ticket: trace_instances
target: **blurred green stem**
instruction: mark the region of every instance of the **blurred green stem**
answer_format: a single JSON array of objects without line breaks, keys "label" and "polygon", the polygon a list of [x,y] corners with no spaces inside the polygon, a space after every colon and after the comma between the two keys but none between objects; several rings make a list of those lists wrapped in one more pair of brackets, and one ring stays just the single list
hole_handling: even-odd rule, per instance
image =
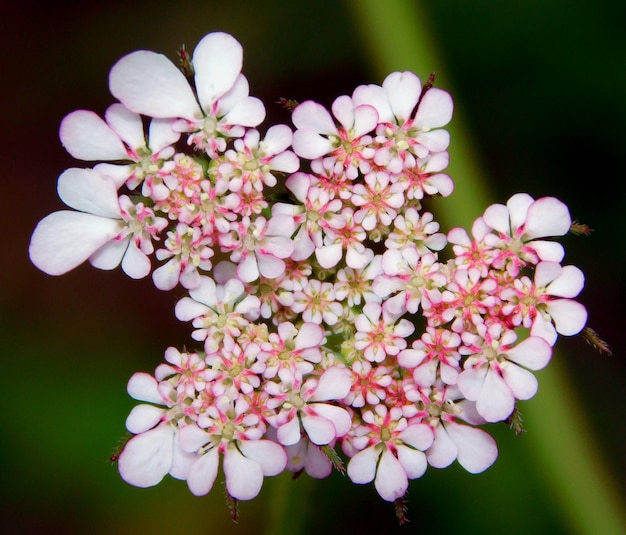
[{"label": "blurred green stem", "polygon": [[[619,492],[599,454],[600,448],[594,442],[578,399],[572,394],[568,379],[561,364],[562,356],[554,355],[552,364],[540,376],[540,396],[524,405],[524,411],[529,427],[528,439],[535,449],[538,467],[551,487],[552,494],[562,513],[564,523],[575,533],[594,535],[622,534],[626,524],[620,503]],[[412,70],[423,78],[443,67],[419,2],[408,0],[349,0],[347,4],[360,32],[373,66],[381,79],[389,73],[398,70]],[[448,171],[455,181],[455,192],[437,207],[438,218],[445,230],[455,226],[468,226],[492,201],[486,184],[480,177],[479,168],[461,115],[457,109],[450,129],[452,144],[450,149],[451,163]],[[450,89],[451,85],[444,75],[437,76],[436,85]]]}]

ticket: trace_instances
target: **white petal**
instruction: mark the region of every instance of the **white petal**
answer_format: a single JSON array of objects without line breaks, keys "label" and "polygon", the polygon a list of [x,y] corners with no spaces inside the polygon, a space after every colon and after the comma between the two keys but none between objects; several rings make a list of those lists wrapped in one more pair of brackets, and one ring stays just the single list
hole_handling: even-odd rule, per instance
[{"label": "white petal", "polygon": [[348,395],[351,387],[351,379],[347,370],[333,366],[325,371],[322,375],[311,399],[313,401],[319,401],[336,400],[341,399]]},{"label": "white petal", "polygon": [[332,440],[336,438],[336,430],[333,422],[324,417],[320,416],[306,414],[302,414],[302,425],[312,443],[319,445],[324,445],[329,444]]},{"label": "white petal", "polygon": [[149,148],[153,153],[157,153],[166,147],[175,143],[180,137],[180,132],[177,132],[172,129],[172,121],[168,119],[153,119],[150,124],[149,129]]},{"label": "white petal", "polygon": [[254,127],[260,124],[265,118],[265,108],[262,102],[255,97],[246,97],[237,103],[224,117],[222,121],[224,124],[233,125],[239,125],[249,127]]},{"label": "white petal", "polygon": [[131,240],[122,261],[122,269],[128,276],[134,279],[140,279],[145,277],[150,273],[151,265],[149,258],[138,248],[134,240]]},{"label": "white petal", "polygon": [[374,478],[376,474],[376,470],[379,454],[374,447],[369,447],[355,454],[350,460],[347,467],[347,473],[353,483],[360,484],[365,484],[371,482]]},{"label": "white petal", "polygon": [[381,497],[387,501],[391,502],[405,495],[408,487],[408,480],[407,475],[399,461],[389,450],[385,449],[382,455],[379,463],[375,480],[375,487]]},{"label": "white petal", "polygon": [[409,479],[415,479],[420,477],[425,473],[427,466],[426,456],[423,452],[401,445],[400,444],[397,448],[398,459]]},{"label": "white petal", "polygon": [[290,446],[299,442],[301,438],[300,423],[298,418],[295,414],[289,421],[278,428],[277,433],[277,437],[280,443],[286,446]]},{"label": "white petal", "polygon": [[130,396],[137,400],[163,405],[164,401],[158,389],[158,385],[154,377],[149,374],[142,372],[136,372],[130,379],[127,386],[127,391]]},{"label": "white petal", "polygon": [[458,452],[457,446],[446,431],[442,424],[435,428],[434,435],[434,441],[432,445],[426,453],[429,464],[436,468],[444,468],[448,466],[456,459]]},{"label": "white petal", "polygon": [[432,445],[434,437],[431,428],[424,424],[413,424],[415,425],[410,425],[403,431],[399,434],[399,438],[405,443],[419,450],[426,450]]},{"label": "white petal", "polygon": [[[350,429],[352,423],[351,418],[347,410],[341,407],[323,403],[310,404],[314,407],[317,414],[327,420],[331,421],[334,427],[334,435],[338,438],[344,436]],[[314,442],[319,445],[324,443],[321,442]]]},{"label": "white petal", "polygon": [[[106,121],[119,137],[130,147],[135,150],[145,147],[145,137],[141,116],[129,110],[120,103],[116,103],[108,107],[105,113]],[[111,160],[120,158],[108,158]]]},{"label": "white petal", "polygon": [[120,264],[129,244],[129,239],[125,239],[123,240],[112,240],[101,247],[89,258],[90,264],[98,269],[107,270],[115,269]]},{"label": "white petal", "polygon": [[215,32],[207,35],[200,41],[193,52],[192,59],[195,75],[195,84],[199,100],[204,110],[209,114],[212,104],[232,87],[241,71],[243,59],[243,48],[235,38],[228,34],[220,32]]},{"label": "white petal", "polygon": [[421,86],[420,79],[411,72],[407,71],[405,72],[397,72],[389,74],[382,84],[388,99],[394,115],[398,120],[399,124],[404,123],[411,115],[418,101],[421,91]]},{"label": "white petal", "polygon": [[579,333],[584,327],[587,321],[587,311],[583,305],[575,301],[568,299],[559,299],[548,302],[548,311],[554,322],[558,333],[567,336],[571,336]]},{"label": "white petal", "polygon": [[280,473],[284,470],[287,463],[287,456],[283,447],[275,442],[268,440],[245,440],[239,442],[239,447],[242,453],[248,458],[254,461],[260,465],[265,476],[274,476]]},{"label": "white petal", "polygon": [[145,404],[134,406],[126,420],[126,427],[131,433],[136,434],[142,433],[154,427],[158,424],[166,410],[166,409]]},{"label": "white petal", "polygon": [[457,446],[458,450],[458,461],[469,473],[479,473],[487,469],[496,460],[498,452],[495,440],[485,432],[479,429],[451,422],[445,424],[446,431]]},{"label": "white petal", "polygon": [[534,201],[533,197],[525,193],[519,193],[514,195],[507,201],[506,206],[510,215],[511,227],[514,231],[520,227],[526,221],[528,209]]},{"label": "white petal", "polygon": [[536,393],[538,388],[538,382],[534,375],[529,371],[514,364],[512,364],[503,368],[502,373],[504,379],[516,399],[525,400],[532,398]]},{"label": "white petal", "polygon": [[327,154],[332,151],[333,147],[332,143],[325,137],[311,129],[299,129],[294,133],[293,140],[293,148],[296,154],[303,158],[310,159],[314,159]]},{"label": "white petal", "polygon": [[102,175],[96,171],[89,169],[70,168],[63,172],[59,177],[57,185],[58,194],[65,204],[79,211],[104,217],[115,218],[121,218],[116,187],[113,179]]},{"label": "white petal", "polygon": [[482,391],[476,403],[476,407],[480,415],[485,418],[488,422],[495,422],[504,420],[513,412],[515,399],[510,389],[502,377],[496,372],[493,369],[489,368],[484,382]]},{"label": "white petal", "polygon": [[29,255],[34,265],[49,275],[61,275],[78,266],[86,260],[103,245],[115,237],[121,229],[118,221],[89,214],[67,211],[60,211],[49,215],[38,224],[32,236],[29,248]]},{"label": "white petal", "polygon": [[109,85],[111,93],[130,110],[149,117],[198,119],[202,118],[202,113],[191,88],[182,72],[166,56],[149,51],[136,51],[122,58],[111,69],[109,77]]},{"label": "white petal", "polygon": [[550,360],[552,352],[551,346],[542,338],[535,336],[531,336],[512,348],[507,353],[507,358],[512,361],[525,367],[532,370],[539,370],[545,367]]},{"label": "white petal", "polygon": [[423,96],[419,104],[418,110],[415,119],[415,125],[420,129],[442,127],[449,123],[452,117],[453,105],[452,98],[447,92],[437,88],[430,88]]},{"label": "white petal", "polygon": [[118,460],[118,467],[121,477],[129,484],[143,488],[150,487],[158,484],[169,471],[172,463],[174,435],[174,429],[170,424],[164,423],[153,429],[135,436],[126,444]]},{"label": "white petal", "polygon": [[70,155],[77,159],[89,161],[129,160],[128,154],[119,136],[106,122],[95,113],[87,110],[77,110],[66,116],[62,121],[60,126],[59,135],[63,145]]},{"label": "white petal", "polygon": [[537,200],[529,206],[523,236],[525,240],[541,237],[565,235],[569,230],[571,226],[571,217],[567,206],[557,199],[552,197],[545,197]]},{"label": "white petal", "polygon": [[219,464],[219,455],[218,448],[213,448],[198,459],[192,466],[187,479],[187,483],[190,490],[195,496],[202,496],[207,494],[211,490],[217,476]]},{"label": "white petal", "polygon": [[254,461],[245,457],[234,446],[230,446],[224,454],[223,467],[226,478],[226,486],[229,494],[234,498],[241,500],[249,500],[257,496],[261,488],[263,481],[263,473],[260,465]]},{"label": "white petal", "polygon": [[332,135],[338,134],[335,124],[329,112],[323,106],[312,101],[305,101],[296,107],[292,114],[292,121],[297,129],[306,129],[319,134]]},{"label": "white petal", "polygon": [[552,282],[548,287],[548,291],[550,295],[567,298],[572,298],[577,296],[583,288],[585,279],[582,271],[575,266],[569,265],[563,267],[560,274],[557,279]]}]

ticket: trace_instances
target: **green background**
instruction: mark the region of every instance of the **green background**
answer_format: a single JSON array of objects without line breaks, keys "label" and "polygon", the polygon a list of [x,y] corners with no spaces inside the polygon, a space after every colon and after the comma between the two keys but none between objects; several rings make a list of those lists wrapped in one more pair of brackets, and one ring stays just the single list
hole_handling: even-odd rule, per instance
[{"label": "green background", "polygon": [[[129,533],[240,534],[321,533],[591,533],[620,533],[619,503],[624,501],[626,462],[624,423],[624,307],[625,249],[624,139],[626,80],[625,3],[607,0],[373,2],[367,1],[151,1],[127,2],[4,2],[0,8],[0,38],[3,70],[1,90],[4,229],[0,294],[4,421],[0,429],[0,530],[16,534]],[[533,400],[520,404],[528,431],[519,438],[501,425],[488,429],[498,440],[500,455],[495,465],[484,474],[471,476],[457,466],[444,470],[429,469],[425,477],[410,484],[408,525],[398,529],[391,506],[378,498],[372,486],[356,486],[337,474],[322,482],[284,477],[268,479],[258,500],[241,504],[239,525],[231,522],[218,484],[209,497],[193,498],[184,483],[168,479],[154,489],[137,489],[124,484],[107,459],[124,433],[124,420],[133,404],[124,387],[134,371],[152,371],[162,360],[165,347],[188,344],[189,328],[175,319],[172,308],[182,292],[159,293],[148,280],[131,282],[118,271],[103,273],[87,265],[59,278],[48,277],[28,263],[28,239],[38,220],[63,206],[56,196],[56,178],[66,167],[82,165],[65,153],[58,140],[58,122],[78,107],[102,113],[113,100],[107,89],[108,69],[124,54],[143,47],[173,57],[182,42],[190,51],[204,34],[217,30],[231,32],[244,46],[244,69],[253,95],[261,97],[269,111],[267,124],[290,121],[286,112],[273,103],[280,97],[316,100],[326,105],[364,83],[379,83],[390,71],[412,69],[423,79],[436,71],[436,85],[450,91],[455,101],[450,173],[458,184],[453,199],[438,202],[444,229],[469,222],[483,211],[482,199],[502,202],[517,191],[556,196],[569,205],[573,217],[596,230],[588,237],[565,237],[566,261],[582,268],[588,280],[580,299],[589,309],[590,323],[614,349],[612,358],[598,354],[581,339],[561,339],[552,366],[539,373],[540,391]]]}]

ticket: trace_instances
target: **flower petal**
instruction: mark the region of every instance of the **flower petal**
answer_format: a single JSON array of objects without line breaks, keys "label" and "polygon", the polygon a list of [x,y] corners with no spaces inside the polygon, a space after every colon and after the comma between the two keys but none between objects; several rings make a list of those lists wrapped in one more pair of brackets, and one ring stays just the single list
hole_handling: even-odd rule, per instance
[{"label": "flower petal", "polygon": [[143,488],[154,486],[160,482],[170,469],[172,462],[174,435],[174,429],[169,423],[164,423],[153,429],[135,436],[126,444],[118,460],[118,467],[121,477],[129,484]]},{"label": "flower petal", "polygon": [[61,142],[69,154],[78,159],[88,161],[98,161],[129,160],[128,153],[118,134],[101,118],[95,112],[84,110],[78,110],[69,114],[62,120],[59,131]]},{"label": "flower petal", "polygon": [[187,479],[187,483],[190,490],[195,496],[202,496],[207,494],[211,490],[217,476],[219,464],[219,452],[217,447],[211,449],[199,458],[192,466]]},{"label": "flower petal", "polygon": [[256,462],[243,456],[234,445],[230,445],[224,454],[223,464],[223,468],[226,478],[226,486],[229,494],[234,498],[240,500],[249,500],[257,496],[261,488],[263,481],[263,474],[261,466]]}]

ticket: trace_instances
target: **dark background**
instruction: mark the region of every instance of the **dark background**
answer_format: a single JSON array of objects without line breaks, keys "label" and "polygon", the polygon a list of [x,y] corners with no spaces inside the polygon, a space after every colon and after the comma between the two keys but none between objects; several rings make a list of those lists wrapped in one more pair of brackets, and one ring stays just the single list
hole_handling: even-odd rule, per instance
[{"label": "dark background", "polygon": [[[131,282],[119,271],[101,272],[87,265],[57,279],[44,275],[28,262],[27,245],[34,226],[44,216],[63,207],[56,194],[56,178],[66,167],[82,165],[65,153],[58,140],[58,126],[64,115],[80,107],[102,113],[113,100],[107,89],[108,69],[123,55],[139,48],[160,51],[173,59],[181,42],[191,51],[202,35],[218,29],[232,33],[244,46],[244,69],[253,95],[261,97],[269,111],[267,123],[288,121],[288,115],[274,103],[278,98],[314,99],[328,106],[339,94],[350,94],[356,85],[383,81],[358,22],[359,2],[305,1],[283,2],[143,1],[130,2],[0,2],[1,84],[1,142],[4,227],[0,295],[4,422],[0,429],[0,526],[5,533],[267,533],[280,509],[280,494],[295,489],[302,494],[303,532],[424,533],[572,533],[576,529],[567,521],[527,435],[517,438],[508,429],[494,428],[500,449],[500,459],[484,474],[472,477],[456,466],[442,471],[430,469],[424,478],[411,484],[409,526],[397,529],[391,506],[378,499],[372,486],[356,487],[338,475],[324,482],[268,480],[259,499],[241,506],[241,524],[231,524],[218,485],[207,498],[194,498],[183,483],[168,479],[155,489],[135,489],[123,483],[107,459],[124,433],[124,421],[133,403],[124,390],[127,380],[137,370],[153,371],[168,345],[183,346],[188,340],[188,327],[175,320],[172,307],[182,292],[159,293],[148,280]],[[418,3],[443,64],[437,67],[437,84],[451,91],[493,200],[501,202],[520,190],[536,196],[553,195],[567,203],[574,218],[595,229],[590,237],[566,238],[566,262],[580,266],[588,280],[580,299],[589,309],[590,323],[613,348],[613,357],[601,356],[580,339],[563,340],[558,354],[583,413],[588,431],[601,457],[623,488],[626,450],[624,442],[624,301],[625,251],[624,138],[626,81],[625,4],[616,0],[540,1],[451,0]],[[430,71],[416,72],[424,80]]]}]

